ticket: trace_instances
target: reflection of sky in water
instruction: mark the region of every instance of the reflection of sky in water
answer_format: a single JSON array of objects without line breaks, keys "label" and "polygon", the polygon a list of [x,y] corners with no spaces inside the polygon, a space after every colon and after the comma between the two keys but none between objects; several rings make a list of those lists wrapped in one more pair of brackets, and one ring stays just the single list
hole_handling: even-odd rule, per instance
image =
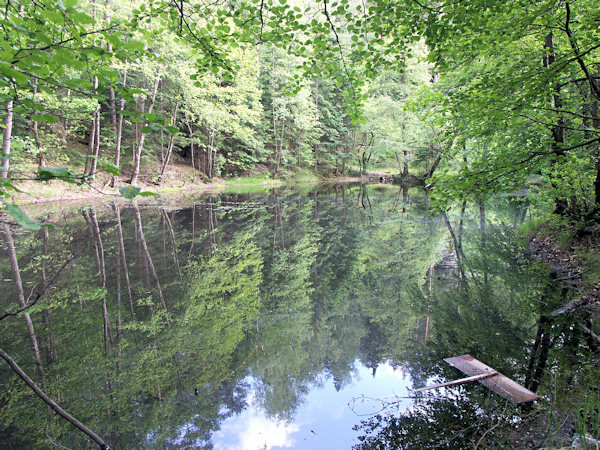
[{"label": "reflection of sky in water", "polygon": [[[332,380],[327,380],[322,386],[309,392],[297,411],[293,422],[282,422],[268,417],[257,407],[252,391],[246,400],[249,406],[241,413],[225,420],[221,425],[221,429],[213,435],[212,442],[216,450],[246,450],[287,448],[304,449],[349,448],[356,442],[357,433],[351,428],[368,414],[377,412],[381,407],[381,403],[374,401],[356,401],[353,410],[347,405],[352,399],[361,397],[384,398],[391,401],[394,395],[406,395],[409,383],[400,370],[395,370],[388,364],[380,364],[374,378],[370,369],[357,362],[356,369],[357,376],[352,383],[336,392]],[[400,407],[405,410],[410,404],[410,400],[403,400]]]}]

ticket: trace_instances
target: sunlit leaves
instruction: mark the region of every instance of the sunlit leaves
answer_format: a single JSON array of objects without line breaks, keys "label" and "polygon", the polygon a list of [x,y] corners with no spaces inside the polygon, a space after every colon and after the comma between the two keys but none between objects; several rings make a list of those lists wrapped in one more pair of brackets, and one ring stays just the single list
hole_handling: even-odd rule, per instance
[{"label": "sunlit leaves", "polygon": [[58,167],[54,168],[50,167],[44,167],[40,166],[38,169],[38,178],[43,181],[47,181],[55,179],[70,183],[76,183],[82,179],[82,175],[77,174],[71,170],[65,167]]},{"label": "sunlit leaves", "polygon": [[138,196],[144,197],[148,197],[157,196],[158,194],[150,191],[146,191],[142,192],[140,187],[129,185],[127,186],[123,186],[119,188],[120,194],[125,198],[130,200]]}]

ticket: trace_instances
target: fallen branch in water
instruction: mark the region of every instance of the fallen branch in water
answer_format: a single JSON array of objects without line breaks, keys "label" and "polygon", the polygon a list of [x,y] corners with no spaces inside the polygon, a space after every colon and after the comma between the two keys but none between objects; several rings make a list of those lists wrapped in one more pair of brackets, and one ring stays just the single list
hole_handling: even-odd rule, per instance
[{"label": "fallen branch in water", "polygon": [[0,348],[0,355],[34,392],[59,415],[68,421],[81,431],[87,435],[99,445],[101,449],[109,449],[109,446],[95,433],[65,411],[36,385],[34,381],[21,369],[13,359]]}]

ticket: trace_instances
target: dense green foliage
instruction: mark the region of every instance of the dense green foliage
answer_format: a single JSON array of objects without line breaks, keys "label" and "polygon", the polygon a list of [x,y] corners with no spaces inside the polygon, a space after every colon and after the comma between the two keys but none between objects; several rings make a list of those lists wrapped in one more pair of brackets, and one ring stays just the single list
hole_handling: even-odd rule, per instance
[{"label": "dense green foliage", "polygon": [[[268,170],[274,175],[309,169],[325,174],[343,174],[370,166],[393,167],[404,175],[413,174],[434,181],[439,207],[464,196],[483,198],[493,191],[517,189],[533,178],[546,187],[540,196],[555,202],[556,212],[577,219],[592,219],[600,201],[598,174],[600,71],[596,4],[592,1],[495,2],[479,1],[464,4],[402,1],[361,3],[353,0],[315,2],[307,6],[298,1],[178,2],[159,1],[126,3],[62,1],[56,9],[51,2],[4,2],[0,92],[6,109],[4,153],[6,173],[10,148],[13,178],[17,178],[26,161],[76,165],[85,163],[82,181],[90,181],[100,168],[137,184],[138,178],[161,183],[167,175],[173,149],[180,152],[203,178]],[[2,192],[7,196],[12,184],[4,179]],[[77,147],[77,142],[89,145],[87,151]]]}]

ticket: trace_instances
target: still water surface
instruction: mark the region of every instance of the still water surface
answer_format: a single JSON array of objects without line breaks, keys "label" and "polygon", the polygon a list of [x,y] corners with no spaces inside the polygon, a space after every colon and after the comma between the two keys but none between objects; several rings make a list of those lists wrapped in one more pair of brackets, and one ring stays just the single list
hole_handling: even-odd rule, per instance
[{"label": "still water surface", "polygon": [[[429,382],[457,378],[461,375],[442,361],[445,357],[469,353],[522,382],[533,377],[527,355],[536,333],[541,301],[547,308],[552,290],[547,267],[524,257],[517,231],[528,210],[524,202],[506,198],[454,208],[447,216],[431,216],[427,197],[421,190],[391,187],[339,186],[307,192],[288,191],[245,194],[212,194],[183,199],[112,203],[50,211],[46,216],[57,227],[34,233],[12,230],[25,296],[52,285],[31,311],[43,377],[38,369],[23,315],[0,321],[0,345],[68,411],[103,437],[114,448],[176,448],[203,447],[219,449],[350,448],[365,431],[355,426],[387,405],[386,412],[398,413],[411,408],[414,400],[395,398]],[[64,420],[56,418],[3,363],[0,367],[0,440],[6,447],[31,446],[51,447],[53,442],[73,449],[92,445]],[[0,311],[13,311],[18,307],[7,247],[2,241]],[[466,389],[475,396],[491,395],[475,385]]]}]

